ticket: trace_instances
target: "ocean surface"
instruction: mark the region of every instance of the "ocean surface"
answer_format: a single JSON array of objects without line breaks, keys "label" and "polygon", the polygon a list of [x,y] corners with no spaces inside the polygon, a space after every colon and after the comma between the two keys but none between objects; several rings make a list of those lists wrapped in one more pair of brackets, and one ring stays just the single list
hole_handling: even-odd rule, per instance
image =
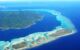
[{"label": "ocean surface", "polygon": [[[60,12],[65,16],[71,20],[75,27],[76,27],[77,31],[75,34],[63,37],[49,43],[42,45],[41,46],[30,49],[31,50],[80,50],[80,2],[33,2],[35,3],[29,2],[19,3],[15,2],[17,3],[0,3],[0,10],[9,9],[51,9],[56,10]],[[55,17],[50,14],[46,14],[44,18],[40,21],[36,23],[36,24],[31,26],[31,27],[24,29],[14,29],[2,31],[0,29],[0,40],[3,41],[10,41],[11,39],[20,38],[18,37],[23,37],[32,33],[36,32],[40,32],[49,31],[53,29],[55,29],[56,26],[59,26],[60,22],[57,21]]]}]

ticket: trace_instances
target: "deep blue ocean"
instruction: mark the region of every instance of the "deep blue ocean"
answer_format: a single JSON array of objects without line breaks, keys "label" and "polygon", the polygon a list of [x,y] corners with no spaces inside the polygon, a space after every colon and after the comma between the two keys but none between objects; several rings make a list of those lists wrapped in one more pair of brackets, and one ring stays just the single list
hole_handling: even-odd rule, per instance
[{"label": "deep blue ocean", "polygon": [[[71,20],[75,27],[76,27],[77,31],[75,34],[63,37],[51,42],[47,44],[41,45],[41,46],[30,49],[31,50],[80,50],[80,2],[73,2],[69,1],[71,2],[37,2],[31,3],[33,2],[18,3],[7,3],[3,2],[5,3],[0,3],[0,9],[1,11],[3,8],[1,6],[6,6],[6,9],[51,9],[56,10],[60,12],[65,16]],[[16,38],[23,37],[30,34],[34,32],[40,32],[49,31],[53,29],[60,24],[56,19],[55,17],[52,17],[52,15],[48,14],[43,18],[44,19],[40,21],[34,25],[31,26],[31,27],[24,29],[17,30],[15,29],[11,30],[7,30],[3,31],[0,30],[0,40],[3,41],[1,40],[6,41],[10,41],[12,39]]]}]

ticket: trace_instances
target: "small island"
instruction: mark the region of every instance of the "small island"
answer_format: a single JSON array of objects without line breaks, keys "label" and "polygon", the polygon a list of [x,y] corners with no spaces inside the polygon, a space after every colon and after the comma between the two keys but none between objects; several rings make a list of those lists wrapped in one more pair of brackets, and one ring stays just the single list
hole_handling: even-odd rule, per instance
[{"label": "small island", "polygon": [[6,11],[8,10],[4,11],[0,11],[0,29],[4,30],[13,29],[22,29],[27,28],[34,24],[42,19],[42,17],[39,13],[32,11],[24,10],[26,11],[22,10],[12,10]]}]

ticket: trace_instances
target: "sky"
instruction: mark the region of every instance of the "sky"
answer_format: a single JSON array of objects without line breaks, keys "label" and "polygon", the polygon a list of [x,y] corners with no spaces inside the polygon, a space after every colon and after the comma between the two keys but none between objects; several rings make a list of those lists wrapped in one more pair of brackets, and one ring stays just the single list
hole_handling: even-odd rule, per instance
[{"label": "sky", "polygon": [[80,1],[80,0],[0,0],[0,2],[23,2],[21,1],[25,2],[23,1],[32,2],[53,2],[51,1],[58,2],[58,1],[61,2],[59,1],[69,2],[67,1],[71,2]]}]

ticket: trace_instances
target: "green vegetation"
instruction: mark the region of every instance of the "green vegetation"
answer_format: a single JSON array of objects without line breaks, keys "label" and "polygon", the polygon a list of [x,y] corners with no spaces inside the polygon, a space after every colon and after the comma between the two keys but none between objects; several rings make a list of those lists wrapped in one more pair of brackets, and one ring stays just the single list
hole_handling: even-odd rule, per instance
[{"label": "green vegetation", "polygon": [[36,12],[32,11],[22,11],[18,10],[20,11],[0,11],[0,29],[6,30],[7,29],[17,29],[26,28],[32,25],[38,21],[40,21],[42,18],[40,14]]}]

